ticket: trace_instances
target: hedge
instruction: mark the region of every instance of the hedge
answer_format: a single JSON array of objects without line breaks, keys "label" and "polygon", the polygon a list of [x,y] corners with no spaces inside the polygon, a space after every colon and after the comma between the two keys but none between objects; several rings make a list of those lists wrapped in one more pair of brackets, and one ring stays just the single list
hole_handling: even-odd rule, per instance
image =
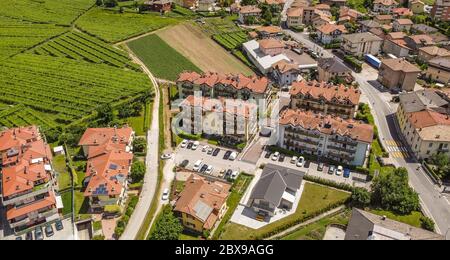
[{"label": "hedge", "polygon": [[360,72],[362,71],[362,66],[361,62],[360,62],[353,57],[349,55],[348,55],[344,57],[344,62],[345,62],[351,66],[355,71],[359,73]]},{"label": "hedge", "polygon": [[328,186],[347,191],[352,192],[354,191],[355,187],[352,186],[348,184],[342,183],[338,183],[334,181],[313,176],[308,175],[304,175],[303,178],[304,180]]},{"label": "hedge", "polygon": [[180,138],[192,140],[196,141],[201,139],[201,134],[193,135],[194,134],[189,134],[184,132],[180,132],[179,134],[178,132],[178,135]]}]

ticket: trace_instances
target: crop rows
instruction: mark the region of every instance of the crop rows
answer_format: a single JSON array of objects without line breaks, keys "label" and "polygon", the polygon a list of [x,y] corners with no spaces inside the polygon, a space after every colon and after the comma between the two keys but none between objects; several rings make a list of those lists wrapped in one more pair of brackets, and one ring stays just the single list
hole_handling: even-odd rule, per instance
[{"label": "crop rows", "polygon": [[217,42],[222,46],[228,50],[231,50],[239,48],[241,44],[242,44],[247,41],[247,37],[245,33],[241,31],[242,32],[237,32],[221,34],[217,34],[213,36],[213,39]]},{"label": "crop rows", "polygon": [[48,120],[41,116],[33,110],[26,107],[22,104],[13,107],[0,113],[0,125],[8,127],[13,127],[27,125],[35,124],[46,129],[56,127],[55,123]]}]

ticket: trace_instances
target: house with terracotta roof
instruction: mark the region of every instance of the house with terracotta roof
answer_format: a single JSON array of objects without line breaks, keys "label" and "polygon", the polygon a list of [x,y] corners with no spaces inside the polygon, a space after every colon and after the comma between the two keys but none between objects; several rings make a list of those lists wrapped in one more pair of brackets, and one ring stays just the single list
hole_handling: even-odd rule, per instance
[{"label": "house with terracotta roof", "polygon": [[424,2],[423,2],[419,0],[412,0],[414,1],[409,1],[409,7],[411,10],[413,14],[420,14],[424,13],[424,10],[425,6]]},{"label": "house with terracotta roof", "polygon": [[174,0],[173,2],[176,4],[185,8],[192,9],[196,7],[198,3],[198,0]]},{"label": "house with terracotta roof", "polygon": [[425,73],[425,77],[426,77],[437,82],[445,84],[447,87],[450,83],[450,57],[438,57],[428,61],[428,65],[427,69]]},{"label": "house with terracotta roof", "polygon": [[398,3],[394,0],[376,0],[374,1],[373,2],[373,12],[377,13],[386,14],[392,14],[393,9],[397,7],[398,5]]},{"label": "house with terracotta roof", "polygon": [[246,142],[252,138],[257,132],[258,107],[256,103],[235,99],[220,98],[214,99],[206,97],[197,97],[190,95],[180,103],[180,113],[176,119],[181,121],[180,127],[184,132],[192,134],[201,134],[210,137],[217,137],[224,141],[227,140],[227,143],[235,145]]},{"label": "house with terracotta roof", "polygon": [[289,92],[291,96],[290,109],[301,109],[307,111],[311,111],[327,115],[339,116],[343,118],[353,118],[358,108],[361,92],[357,89],[347,87],[343,85],[335,85],[331,83],[312,81],[302,81],[298,82],[294,82]]},{"label": "house with terracotta roof", "polygon": [[342,40],[341,49],[350,55],[359,56],[366,54],[378,55],[380,53],[383,40],[377,36],[367,32],[364,33],[360,33],[350,34],[343,35]]},{"label": "house with terracotta roof", "polygon": [[281,87],[290,85],[295,81],[297,80],[301,72],[298,64],[286,61],[287,60],[282,60],[277,62],[272,65],[271,75],[274,80],[277,84],[277,85]]},{"label": "house with terracotta roof", "polygon": [[259,2],[265,4],[269,5],[278,6],[282,9],[286,1],[284,0],[259,0]]},{"label": "house with terracotta roof", "polygon": [[1,190],[1,200],[2,204],[5,208],[7,222],[12,229],[18,230],[31,227],[35,225],[58,219],[59,217],[58,209],[63,207],[63,205],[58,205],[54,190],[57,187],[56,176],[52,166],[52,155],[50,147],[45,141],[39,130],[36,126],[29,126],[10,129],[0,132],[0,151],[1,165],[0,169],[2,181]]},{"label": "house with terracotta roof", "polygon": [[393,31],[396,32],[401,32],[405,31],[409,32],[411,28],[414,23],[409,19],[404,18],[402,19],[398,19],[394,20],[393,25]]},{"label": "house with terracotta roof", "polygon": [[243,43],[242,47],[243,51],[247,56],[251,62],[255,65],[262,74],[268,75],[272,69],[272,65],[282,60],[289,62],[292,60],[286,55],[284,47],[286,46],[285,43],[275,39],[264,39],[260,41],[253,40]]},{"label": "house with terracotta roof", "polygon": [[414,34],[433,34],[439,31],[435,28],[427,25],[425,24],[414,24],[411,28],[411,33]]},{"label": "house with terracotta roof", "polygon": [[324,25],[332,23],[331,16],[327,14],[320,11],[321,12],[315,12],[313,17],[311,23],[314,28],[317,28]]},{"label": "house with terracotta roof", "polygon": [[360,29],[361,32],[367,32],[371,30],[372,29],[382,29],[382,25],[375,21],[371,19],[369,20],[364,20],[358,21],[358,22]]},{"label": "house with terracotta roof", "polygon": [[251,17],[256,19],[260,17],[262,11],[255,5],[249,5],[247,6],[242,6],[239,11],[239,16],[238,21],[243,24],[247,23],[249,18]]},{"label": "house with terracotta roof", "polygon": [[345,6],[341,6],[343,7],[340,7],[339,14],[338,24],[343,24],[349,22],[354,22],[358,21],[362,16],[363,18],[363,14],[358,11]]},{"label": "house with terracotta roof", "polygon": [[279,128],[278,145],[283,148],[302,154],[307,154],[313,156],[320,156],[343,164],[359,166],[363,165],[366,157],[370,149],[374,134],[373,126],[349,119],[346,120],[338,117],[296,109],[286,108],[280,112],[279,119]]},{"label": "house with terracotta roof", "polygon": [[345,0],[323,0],[319,1],[323,4],[326,4],[330,6],[337,6],[342,7],[340,6],[345,6],[347,1]]},{"label": "house with terracotta roof", "polygon": [[148,10],[150,10],[158,12],[162,12],[162,13],[170,11],[172,8],[173,1],[171,0],[148,0],[150,1],[145,1],[142,6]]},{"label": "house with terracotta roof", "polygon": [[418,75],[421,71],[418,67],[410,63],[402,58],[395,59],[383,59],[379,70],[378,81],[385,87],[391,89],[398,89],[408,91],[414,91],[415,86]]},{"label": "house with terracotta roof", "polygon": [[342,80],[345,82],[349,83],[353,82],[352,71],[340,61],[334,57],[332,58],[322,58],[318,60],[318,80],[321,81],[327,82],[338,79]]},{"label": "house with terracotta roof", "polygon": [[435,46],[430,46],[426,47],[423,47],[419,49],[418,56],[419,59],[424,62],[427,62],[432,59],[437,58],[449,58],[450,56],[450,51],[446,49]]},{"label": "house with terracotta roof", "polygon": [[391,24],[392,20],[393,20],[393,16],[391,15],[385,14],[381,14],[376,16],[375,16],[373,20],[381,25],[387,25]]},{"label": "house with terracotta roof", "polygon": [[392,12],[392,15],[397,19],[406,17],[410,17],[414,15],[412,11],[409,9],[404,7],[400,7],[398,8],[394,8]]},{"label": "house with terracotta roof", "polygon": [[286,17],[287,15],[287,22],[286,20],[287,25],[289,28],[302,26],[303,24],[303,8],[297,7],[292,7],[288,9],[287,12]]},{"label": "house with terracotta roof", "polygon": [[227,209],[227,205],[226,202],[229,195],[231,186],[230,184],[218,181],[209,180],[196,174],[192,174],[185,183],[185,186],[183,190],[180,194],[174,206],[174,214],[180,219],[183,226],[188,230],[200,233],[213,230],[216,224],[219,223]]},{"label": "house with terracotta roof", "polygon": [[216,4],[215,0],[199,0],[198,2],[197,11],[205,12],[209,12],[214,11],[215,5]]},{"label": "house with terracotta roof", "polygon": [[326,24],[317,28],[317,34],[319,41],[323,43],[324,44],[328,44],[336,42],[340,42],[342,38],[342,35],[348,33],[347,29],[344,25]]},{"label": "house with terracotta roof", "polygon": [[191,95],[194,95],[196,91],[200,91],[201,96],[213,98],[217,98],[221,97],[246,100],[251,99],[268,99],[271,85],[267,77],[247,76],[240,74],[236,75],[230,74],[224,74],[213,72],[208,72],[201,74],[194,72],[185,71],[180,74],[177,80],[177,84],[179,92],[179,97],[183,99]]},{"label": "house with terracotta roof", "polygon": [[258,41],[259,46],[259,50],[264,54],[267,55],[274,56],[278,55],[282,53],[285,47],[285,45],[283,42],[283,41],[273,38],[269,38],[267,39],[263,39]]},{"label": "house with terracotta roof", "polygon": [[95,212],[102,212],[106,206],[116,205],[123,206],[127,199],[128,181],[133,158],[132,147],[132,143],[134,139],[134,131],[129,127],[121,128],[88,128],[80,139],[79,144],[82,148],[87,159],[86,174],[83,183],[85,188],[84,195],[89,201],[90,209]]},{"label": "house with terracotta roof", "polygon": [[405,57],[409,56],[411,51],[413,51],[408,46],[404,38],[407,35],[403,32],[390,32],[385,38],[384,43],[382,48],[385,53],[391,54],[399,58],[401,57]]},{"label": "house with terracotta roof", "polygon": [[281,27],[277,26],[262,26],[255,29],[255,30],[260,38],[269,38],[278,37],[283,35]]},{"label": "house with terracotta roof", "polygon": [[419,34],[421,35],[413,35],[407,36],[406,35],[405,40],[409,48],[410,47],[413,51],[415,53],[417,53],[420,48],[428,46],[432,46],[436,44],[435,43],[432,38],[428,35],[424,34]]}]

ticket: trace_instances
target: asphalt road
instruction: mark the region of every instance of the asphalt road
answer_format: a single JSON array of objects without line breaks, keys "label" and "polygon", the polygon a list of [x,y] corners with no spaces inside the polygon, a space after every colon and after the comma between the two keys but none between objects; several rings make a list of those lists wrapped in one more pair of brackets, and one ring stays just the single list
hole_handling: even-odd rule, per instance
[{"label": "asphalt road", "polygon": [[[440,188],[432,182],[423,170],[419,163],[413,159],[397,158],[393,158],[397,167],[405,167],[408,171],[410,184],[419,194],[421,205],[425,213],[435,221],[437,232],[445,235],[450,229],[450,203],[446,197],[441,194],[442,188]],[[366,68],[360,73],[352,73],[358,83],[362,92],[370,101],[370,106],[375,119],[376,124],[378,128],[380,137],[383,146],[387,147],[386,140],[390,140],[403,141],[397,126],[394,116],[395,110],[386,101],[381,98],[381,92],[376,81],[377,75],[377,71],[370,68]],[[324,57],[333,57],[334,55],[308,39],[308,35],[300,33],[296,33],[289,30],[283,30],[288,34],[298,41],[303,43],[306,47],[310,48],[319,53]]]}]

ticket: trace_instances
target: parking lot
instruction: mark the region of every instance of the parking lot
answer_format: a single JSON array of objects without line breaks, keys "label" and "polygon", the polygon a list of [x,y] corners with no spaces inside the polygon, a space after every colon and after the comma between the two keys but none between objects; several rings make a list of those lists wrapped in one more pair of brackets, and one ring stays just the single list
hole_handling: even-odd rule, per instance
[{"label": "parking lot", "polygon": [[355,186],[360,187],[369,187],[371,183],[364,181],[367,176],[356,172],[350,172],[350,177],[346,178],[342,175],[339,176],[334,173],[329,173],[330,165],[324,164],[324,167],[322,171],[318,171],[318,163],[314,162],[309,162],[309,166],[306,164],[307,167],[303,166],[304,167],[297,167],[295,163],[291,163],[291,157],[286,156],[283,162],[275,161],[272,160],[272,156],[269,158],[265,158],[266,151],[264,151],[257,165],[263,164],[267,164],[269,163],[286,167],[298,170],[303,171],[308,175],[319,177],[323,179],[326,179],[334,181],[338,183],[344,183]]},{"label": "parking lot", "polygon": [[[59,231],[56,230],[55,225],[54,223],[51,224],[54,234],[48,238],[45,231],[45,226],[41,227],[43,228],[43,236],[44,240],[74,240],[73,231],[73,226],[70,218],[69,218],[62,220],[63,228],[63,229]],[[23,235],[10,235],[4,238],[6,240],[14,240],[18,237],[21,237],[23,241],[24,239],[25,241],[25,234],[21,234]],[[31,229],[33,236],[33,240],[37,239],[36,238],[35,233],[35,228]]]}]

